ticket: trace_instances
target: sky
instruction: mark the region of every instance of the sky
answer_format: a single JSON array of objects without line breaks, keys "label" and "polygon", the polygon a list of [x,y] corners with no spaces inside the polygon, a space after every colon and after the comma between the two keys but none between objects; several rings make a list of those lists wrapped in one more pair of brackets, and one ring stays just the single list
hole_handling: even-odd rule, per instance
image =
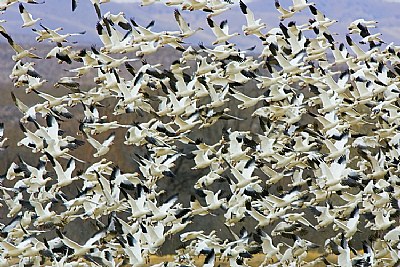
[{"label": "sky", "polygon": [[[324,12],[328,17],[340,21],[332,29],[343,37],[346,32],[347,25],[352,21],[359,18],[374,19],[380,21],[378,30],[383,33],[383,39],[392,42],[398,42],[400,18],[397,13],[400,7],[400,0],[337,0],[333,1],[319,0],[314,0],[316,7]],[[33,5],[25,4],[25,8],[35,17],[44,18],[40,22],[47,27],[54,28],[62,26],[65,32],[74,32],[87,31],[84,36],[76,37],[75,40],[81,43],[91,44],[99,42],[95,29],[97,19],[90,0],[79,0],[78,7],[75,12],[71,12],[71,0],[45,0],[44,5]],[[115,14],[121,11],[125,13],[127,18],[133,17],[140,25],[147,25],[153,18],[156,22],[154,31],[178,30],[173,14],[174,7],[167,7],[162,4],[158,4],[142,7],[140,5],[141,0],[111,0],[111,3],[101,4],[103,14],[109,11]],[[267,23],[267,30],[279,25],[278,13],[274,6],[274,0],[243,0],[255,14],[256,19],[260,18]],[[34,36],[31,29],[21,28],[22,21],[18,11],[18,5],[14,5],[4,13],[0,15],[0,19],[8,20],[3,25],[16,40],[26,41],[26,36]],[[214,38],[206,23],[206,14],[198,11],[194,12],[182,11],[182,15],[194,28],[199,27],[207,28],[204,32],[199,32],[194,38],[187,40],[189,45],[194,45],[201,41],[210,46]],[[214,18],[218,22],[227,19],[230,27],[230,32],[236,31],[240,32],[245,20],[238,6],[234,5],[229,11]],[[241,36],[231,40],[244,48],[258,42],[257,38],[250,38]],[[308,10],[301,13],[294,19],[299,22],[306,23],[311,16]],[[282,6],[287,7],[293,3],[289,0],[280,0]],[[37,23],[36,28],[41,28]]]}]

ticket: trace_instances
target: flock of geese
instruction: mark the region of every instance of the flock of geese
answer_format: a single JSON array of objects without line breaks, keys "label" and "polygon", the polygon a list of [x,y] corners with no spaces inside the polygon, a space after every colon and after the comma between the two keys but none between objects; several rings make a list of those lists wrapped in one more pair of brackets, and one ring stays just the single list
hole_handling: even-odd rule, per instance
[{"label": "flock of geese", "polygon": [[[400,137],[400,46],[385,43],[375,31],[378,22],[359,19],[350,24],[344,40],[329,30],[336,21],[328,18],[314,4],[305,0],[293,0],[293,5],[285,8],[276,0],[275,6],[281,20],[278,27],[270,28],[241,0],[238,6],[227,0],[142,0],[142,7],[159,2],[171,7],[177,24],[177,31],[154,31],[155,20],[144,26],[123,14],[102,13],[101,4],[110,1],[90,0],[99,19],[95,27],[102,45],[80,50],[71,39],[86,33],[63,33],[62,28],[52,29],[46,26],[46,19],[35,18],[28,12],[32,4],[44,4],[33,0],[0,0],[0,9],[4,12],[14,4],[19,6],[23,27],[32,28],[38,42],[48,42],[54,46],[44,58],[16,43],[1,24],[0,33],[16,53],[12,57],[15,63],[10,76],[16,88],[11,96],[21,114],[19,125],[24,137],[17,142],[39,156],[38,163],[31,165],[20,155],[1,176],[1,203],[6,211],[0,231],[0,266],[148,266],[150,255],[156,255],[171,236],[179,236],[182,243],[173,260],[156,266],[194,266],[199,255],[205,256],[203,266],[213,266],[221,262],[234,266],[246,266],[255,254],[264,256],[263,266],[394,266],[399,264],[400,227],[399,218],[400,181],[399,177]],[[179,195],[169,195],[158,188],[160,179],[176,179],[175,162],[182,157],[193,161],[194,169],[202,169],[207,173],[198,179],[189,203],[180,202]],[[123,131],[125,149],[140,148],[146,151],[132,156],[138,168],[138,172],[125,172],[106,156],[116,140],[116,131]],[[66,93],[60,97],[41,89],[46,82],[46,73],[37,72],[34,65],[55,57],[68,74],[53,85]],[[252,130],[243,131],[225,127],[218,142],[211,142],[207,136],[197,140],[191,136],[201,129],[220,124],[222,120],[243,123],[253,120]],[[223,239],[213,229],[184,230],[196,217],[221,216],[231,233],[231,238]],[[181,55],[169,67],[147,63],[144,58],[165,46],[173,47]],[[65,226],[79,227],[81,220],[93,222],[98,229],[82,245],[71,239]],[[221,19],[224,11],[240,7],[244,23],[241,33],[229,31],[229,21]],[[124,124],[104,116],[104,109],[111,109],[115,118],[131,113],[140,114],[150,119],[143,122]],[[211,44],[188,45],[185,40],[198,32],[209,30],[215,37]],[[189,11],[206,12],[205,20],[210,29],[192,28],[188,22]],[[253,38],[260,53],[238,49],[232,41],[236,38]],[[94,147],[93,161],[86,169],[79,169],[84,142]],[[66,133],[62,127],[81,112],[78,134]],[[39,96],[41,100],[30,107],[20,100],[23,93]],[[80,87],[80,79],[95,71],[93,88]],[[0,124],[0,153],[7,153],[8,140],[3,134],[5,124]],[[289,20],[299,12],[310,19],[303,24]],[[253,222],[256,227],[235,232],[244,220]],[[249,117],[232,115],[228,102],[244,112]],[[79,185],[75,196],[67,196],[64,189]],[[314,241],[321,230],[330,237]],[[72,0],[72,10],[79,8],[79,2]],[[313,251],[319,251],[319,256],[309,259]],[[182,147],[190,147],[190,153],[183,153]],[[142,61],[138,68],[131,62]]]}]

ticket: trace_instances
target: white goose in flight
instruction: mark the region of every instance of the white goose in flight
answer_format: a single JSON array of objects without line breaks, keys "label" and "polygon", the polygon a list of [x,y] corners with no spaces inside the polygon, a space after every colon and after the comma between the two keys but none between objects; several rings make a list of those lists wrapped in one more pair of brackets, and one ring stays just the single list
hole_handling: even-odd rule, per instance
[{"label": "white goose in flight", "polygon": [[30,27],[34,25],[34,24],[40,20],[41,20],[41,18],[33,19],[32,15],[26,10],[22,3],[20,3],[19,6],[19,11],[23,21],[23,23],[22,27]]},{"label": "white goose in flight", "polygon": [[291,0],[293,1],[293,5],[288,8],[293,12],[297,12],[302,10],[308,7],[309,6],[314,5],[316,4],[312,2],[310,3],[309,4],[307,0]]},{"label": "white goose in flight", "polygon": [[110,149],[111,144],[112,145],[115,138],[115,132],[113,132],[101,143],[89,135],[84,132],[82,133],[84,133],[86,137],[86,141],[88,141],[96,150],[96,152],[92,155],[95,157],[100,157],[106,154],[107,154]]},{"label": "white goose in flight", "polygon": [[198,31],[200,31],[204,29],[200,27],[194,30],[190,28],[190,26],[184,19],[178,9],[175,9],[174,11],[174,15],[176,22],[177,22],[180,29],[179,36],[183,38],[187,38],[193,35]]},{"label": "white goose in flight", "polygon": [[15,52],[16,54],[12,56],[12,59],[17,62],[18,61],[26,57],[36,59],[40,59],[42,58],[30,51],[35,50],[35,48],[33,47],[29,49],[23,49],[19,44],[15,43],[11,36],[4,31],[1,31],[0,29],[0,34],[2,34],[7,40],[9,44]]},{"label": "white goose in flight", "polygon": [[294,11],[285,9],[281,6],[279,0],[275,0],[275,7],[280,14],[281,12],[280,20],[284,20],[284,19],[292,17],[295,13]]},{"label": "white goose in flight", "polygon": [[213,43],[213,45],[214,45],[226,42],[227,41],[231,38],[239,35],[239,33],[235,33],[231,34],[228,33],[229,29],[228,22],[227,20],[222,21],[219,26],[210,18],[207,18],[207,22],[216,37],[216,39]]},{"label": "white goose in flight", "polygon": [[245,16],[246,17],[247,25],[242,25],[242,29],[245,35],[254,35],[258,37],[262,36],[261,30],[267,27],[265,23],[261,23],[261,19],[255,20],[253,12],[252,12],[242,0],[240,0],[239,4],[242,12]]}]

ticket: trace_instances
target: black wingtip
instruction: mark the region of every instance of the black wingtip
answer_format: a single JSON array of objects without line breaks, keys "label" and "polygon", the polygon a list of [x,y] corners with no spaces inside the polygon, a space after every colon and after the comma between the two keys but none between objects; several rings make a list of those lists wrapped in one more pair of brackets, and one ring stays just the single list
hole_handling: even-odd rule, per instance
[{"label": "black wingtip", "polygon": [[247,14],[247,8],[246,4],[243,4],[245,3],[241,0],[240,0],[239,4],[242,12],[244,13],[242,14]]},{"label": "black wingtip", "polygon": [[210,27],[213,28],[214,28],[214,21],[212,19],[208,18],[207,17],[207,22]]},{"label": "black wingtip", "polygon": [[346,34],[346,39],[347,43],[351,46],[353,45],[353,42],[349,34]]},{"label": "black wingtip", "polygon": [[72,4],[71,2],[72,6],[72,11],[74,12],[76,10],[77,6],[77,0],[72,0]]},{"label": "black wingtip", "polygon": [[19,12],[22,13],[24,12],[24,7],[22,3],[19,3]]}]

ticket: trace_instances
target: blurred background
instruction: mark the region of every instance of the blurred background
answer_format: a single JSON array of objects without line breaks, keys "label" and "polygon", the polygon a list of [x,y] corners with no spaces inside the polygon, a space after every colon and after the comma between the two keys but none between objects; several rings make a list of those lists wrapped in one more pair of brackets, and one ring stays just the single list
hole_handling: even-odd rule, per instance
[{"label": "blurred background", "polygon": [[[328,17],[339,21],[330,29],[339,35],[334,39],[343,43],[349,22],[360,18],[379,21],[379,28],[370,32],[381,32],[383,40],[389,43],[395,41],[400,35],[400,17],[398,13],[400,1],[366,0],[341,0],[331,1],[315,0],[316,6]],[[0,88],[1,92],[0,105],[0,121],[5,123],[5,136],[10,137],[8,150],[0,152],[0,174],[4,173],[11,162],[16,161],[18,155],[31,165],[36,165],[38,159],[27,148],[15,146],[22,136],[18,123],[21,114],[12,101],[10,93],[12,90],[25,104],[30,105],[41,100],[33,93],[26,95],[23,88],[14,88],[9,75],[15,63],[10,59],[14,52],[0,35]],[[87,31],[85,35],[70,37],[70,41],[76,41],[75,49],[89,48],[93,44],[101,45],[95,30],[97,19],[90,0],[80,0],[76,12],[71,12],[71,0],[46,0],[44,5],[24,5],[34,18],[41,17],[43,25],[49,28],[63,27],[63,33]],[[162,4],[140,7],[140,1],[126,0],[116,0],[100,6],[103,14],[109,11],[115,14],[123,10],[127,18],[134,18],[139,25],[147,25],[151,20],[155,20],[154,31],[178,30],[173,13],[174,7],[167,7]],[[176,177],[163,179],[159,189],[169,189],[165,199],[174,194],[179,192],[179,201],[188,207],[190,195],[194,194],[193,183],[208,170],[191,170],[193,161],[180,157],[174,170]],[[37,55],[45,56],[54,46],[45,42],[39,44],[35,43],[35,35],[31,28],[21,28],[21,19],[18,9],[18,5],[14,5],[0,16],[5,22],[1,24],[13,38],[17,42],[25,47],[35,46]],[[74,76],[65,70],[67,66],[58,64],[53,58],[37,64],[34,68],[48,81],[42,90],[56,96],[68,93],[68,89],[52,87],[61,76]],[[125,130],[117,131],[116,143],[105,157],[114,162],[125,172],[137,171],[137,165],[132,159],[133,153],[140,153],[140,148],[123,146]],[[250,120],[244,122],[232,121],[231,122],[221,121],[215,127],[197,130],[194,139],[202,137],[209,144],[221,139],[222,128],[231,128],[235,130],[250,130],[256,132],[260,131],[258,122]],[[205,30],[188,39],[186,45],[197,46],[200,41],[210,48],[214,36],[206,23],[206,13],[182,11],[183,15],[193,28],[202,26]],[[279,25],[278,13],[275,8],[273,0],[244,1],[255,14],[256,19],[261,18],[267,25],[267,31]],[[221,233],[220,238],[231,238],[229,232],[223,223],[223,216],[196,217],[187,230],[205,229],[211,225]],[[69,237],[80,242],[85,241],[95,230],[95,226],[87,222],[77,221],[66,228]],[[217,22],[227,19],[231,32],[240,32],[245,19],[237,5],[232,5],[231,10],[214,18]],[[179,54],[171,48],[164,48],[156,54],[144,58],[150,63],[162,63],[166,69],[169,65]],[[256,38],[241,35],[230,40],[242,49],[255,46],[254,55],[261,49],[261,41]],[[78,131],[78,124],[82,110],[77,106],[72,110],[75,115],[70,121],[61,123],[63,130],[69,135],[75,136]],[[120,123],[127,124],[147,120],[134,113],[119,117]],[[307,9],[284,23],[293,19],[300,25],[307,22],[312,17]],[[80,78],[81,88],[89,89],[95,86],[92,74]],[[308,234],[316,241],[325,239],[330,233],[312,231]],[[171,253],[180,244],[176,238],[168,241],[172,246],[166,246],[165,253]],[[249,117],[253,110],[240,111],[232,109],[231,115],[242,117]],[[254,227],[254,221],[246,219],[236,227]],[[112,110],[105,108],[99,111],[113,120]],[[6,223],[13,218],[7,218],[4,209],[0,214],[0,221]],[[93,148],[86,144],[79,152],[86,151],[88,156],[92,153]],[[90,158],[77,152],[76,156],[90,163]],[[281,0],[281,6],[288,7],[291,1]],[[76,185],[69,188],[71,195],[76,194]],[[369,233],[362,233],[362,241]],[[232,107],[238,104],[232,101]],[[78,167],[84,169],[89,165]],[[34,27],[40,27],[37,23]],[[135,66],[142,64],[137,62]],[[251,82],[247,86],[252,87]]]}]

